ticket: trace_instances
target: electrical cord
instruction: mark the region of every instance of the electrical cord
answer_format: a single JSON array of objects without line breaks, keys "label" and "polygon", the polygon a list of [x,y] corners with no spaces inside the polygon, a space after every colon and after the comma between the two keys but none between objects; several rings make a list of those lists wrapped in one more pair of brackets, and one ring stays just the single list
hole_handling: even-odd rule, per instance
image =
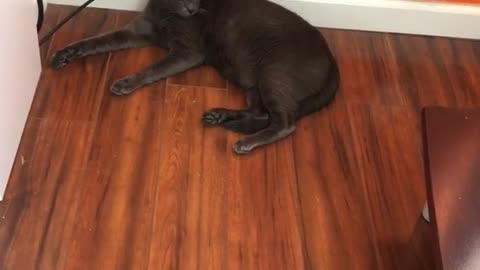
[{"label": "electrical cord", "polygon": [[[40,41],[40,46],[44,44],[47,41],[62,27],[75,16],[93,2],[96,0],[89,0],[80,6],[65,18],[44,36]],[[42,4],[42,15],[43,13],[43,2]],[[36,1],[42,2],[42,0],[38,0]],[[42,16],[42,22],[43,20],[43,14]]]},{"label": "electrical cord", "polygon": [[44,9],[43,0],[37,0],[38,12],[37,28],[37,32],[39,32],[40,31],[43,24],[44,18]]}]

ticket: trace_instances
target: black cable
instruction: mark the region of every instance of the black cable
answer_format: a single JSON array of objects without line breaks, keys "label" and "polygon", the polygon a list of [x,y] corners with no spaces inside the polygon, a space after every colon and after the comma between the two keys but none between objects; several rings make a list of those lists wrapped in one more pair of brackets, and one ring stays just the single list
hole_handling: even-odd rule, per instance
[{"label": "black cable", "polygon": [[[48,33],[40,40],[40,46],[42,45],[49,39],[64,25],[71,19],[80,12],[93,2],[96,0],[89,0],[79,7],[68,16],[64,19],[57,25]],[[42,0],[38,0],[40,1]]]},{"label": "black cable", "polygon": [[37,0],[38,8],[38,13],[37,28],[37,32],[39,32],[40,31],[43,24],[44,18],[44,9],[43,0]]}]

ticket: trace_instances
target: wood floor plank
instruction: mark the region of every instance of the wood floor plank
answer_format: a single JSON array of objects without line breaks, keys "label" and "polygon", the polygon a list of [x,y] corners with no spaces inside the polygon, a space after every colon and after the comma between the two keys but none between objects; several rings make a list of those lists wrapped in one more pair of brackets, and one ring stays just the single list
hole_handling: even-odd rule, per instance
[{"label": "wood floor plank", "polygon": [[[379,62],[374,60],[376,54],[369,46],[371,37],[368,33],[360,32],[349,32],[346,35],[343,31],[322,30],[329,44],[331,44],[332,50],[338,62],[341,76],[341,89],[340,94],[349,100],[359,102],[367,102],[377,104],[381,102],[375,83],[375,64]],[[357,75],[362,74],[362,76]]]},{"label": "wood floor plank", "polygon": [[[79,210],[73,240],[73,244],[68,254],[66,269],[145,269],[148,262],[153,216],[155,192],[159,177],[158,166],[160,156],[162,117],[163,96],[165,83],[161,82],[138,91],[127,97],[116,97],[105,91],[99,110],[98,122],[93,139],[94,143],[89,157],[88,168],[85,178],[86,192],[81,201],[86,206]],[[108,86],[118,79],[127,76],[149,64],[152,59],[161,57],[163,51],[148,50],[118,52],[113,55],[110,62],[112,67],[106,80]],[[126,19],[130,19],[132,14],[122,13],[119,17],[120,24]],[[91,249],[95,245],[98,249]]]},{"label": "wood floor plank", "polygon": [[[324,266],[328,269],[430,269],[424,262],[429,260],[428,253],[417,255],[411,241],[425,196],[424,186],[418,185],[422,180],[422,172],[419,129],[419,120],[415,111],[408,107],[358,106],[349,104],[348,109],[338,101],[322,115],[318,115],[302,122],[295,140],[297,170],[299,174],[300,197],[304,216],[306,239],[309,254],[317,254],[309,257],[314,269]],[[307,145],[305,141],[315,141],[314,145]],[[345,257],[351,260],[341,260]],[[318,231],[319,225],[323,230]]]},{"label": "wood floor plank", "polygon": [[463,40],[455,40],[443,38],[433,38],[431,42],[431,47],[437,64],[443,72],[445,81],[448,81],[448,90],[455,98],[455,106],[464,107],[476,107],[480,106],[480,91],[478,91],[478,86],[480,82],[480,62],[479,57],[480,55],[479,42],[474,43]]},{"label": "wood floor plank", "polygon": [[227,189],[229,184],[229,175],[225,161],[230,154],[230,150],[227,146],[227,134],[220,129],[210,128],[205,130],[200,120],[203,112],[209,108],[221,106],[227,101],[227,92],[223,90],[202,88],[195,88],[192,102],[199,105],[194,107],[191,117],[190,134],[190,154],[188,176],[188,181],[184,187],[184,209],[180,227],[185,229],[180,248],[179,269],[225,269],[226,259],[226,240],[227,234],[226,217],[228,210],[226,204]]},{"label": "wood floor plank", "polygon": [[[167,87],[166,89],[161,120],[162,124],[161,138],[164,143],[161,147],[159,167],[157,169],[160,174],[158,181],[154,202],[155,206],[151,245],[149,253],[149,269],[179,269],[181,262],[181,252],[183,245],[187,245],[183,240],[186,234],[184,219],[186,193],[185,188],[189,180],[189,166],[191,142],[195,141],[191,137],[192,111],[195,93],[192,88],[180,87]],[[195,155],[200,155],[200,153],[191,153]]]},{"label": "wood floor plank", "polygon": [[[30,113],[30,117],[40,117],[56,119],[75,120],[93,120],[96,116],[98,106],[102,95],[105,90],[105,75],[108,64],[108,55],[101,55],[73,62],[62,70],[55,70],[47,68],[43,71],[32,106]],[[98,9],[87,9],[69,22],[57,33],[51,42],[48,59],[53,53],[71,43],[115,28],[117,17],[113,11]],[[77,26],[82,24],[82,28]]]},{"label": "wood floor plank", "polygon": [[448,90],[450,86],[446,76],[440,68],[431,47],[431,41],[422,37],[413,36],[406,40],[402,39],[396,35],[394,44],[398,55],[398,59],[402,59],[400,63],[402,72],[402,77],[411,82],[412,87],[415,91],[418,100],[415,106],[424,106],[432,104],[436,104],[444,106],[454,105],[456,101],[454,96]]},{"label": "wood floor plank", "polygon": [[[474,87],[478,76],[478,42],[455,40],[444,38],[430,38],[414,36],[334,30],[322,30],[326,36],[339,62],[342,78],[342,94],[351,102],[387,105],[407,105],[416,107],[432,105],[449,106],[473,106],[478,103],[478,87]],[[357,76],[361,73],[361,79]],[[464,52],[459,54],[458,50]]]},{"label": "wood floor plank", "polygon": [[154,220],[150,253],[149,269],[224,269],[224,250],[217,247],[225,245],[225,188],[227,181],[227,174],[224,161],[226,154],[226,134],[217,130],[203,130],[200,119],[205,107],[216,100],[221,102],[227,91],[192,87],[168,86],[165,96],[163,115],[162,142],[159,167],[160,176],[158,182]]},{"label": "wood floor plank", "polygon": [[61,260],[69,244],[80,196],[82,192],[82,182],[86,159],[90,146],[93,127],[91,121],[87,123],[46,119],[31,119],[26,127],[24,138],[36,138],[32,140],[23,140],[10,180],[6,195],[6,199],[10,204],[0,225],[0,246],[1,250],[0,269],[54,269],[61,268]]},{"label": "wood floor plank", "polygon": [[419,185],[424,176],[423,171],[419,114],[417,110],[404,107],[372,107],[351,108],[349,112],[353,134],[353,150],[355,159],[359,166],[356,179],[361,182],[364,202],[368,208],[369,214],[370,229],[376,237],[375,242],[377,246],[377,258],[380,269],[391,269],[396,267],[412,269],[425,269],[422,260],[427,259],[416,256],[410,242],[420,215],[421,210],[426,198],[424,185]]},{"label": "wood floor plank", "polygon": [[[154,198],[158,175],[156,170],[159,156],[159,123],[157,117],[157,111],[161,104],[148,102],[148,94],[142,97],[138,96],[128,100],[111,100],[103,105],[105,109],[103,115],[96,128],[93,149],[90,155],[89,167],[85,176],[86,193],[80,200],[83,206],[77,213],[76,224],[73,235],[72,245],[67,258],[66,269],[144,269],[147,262],[147,256],[151,235],[152,213],[154,206]],[[98,248],[92,249],[93,245]]]},{"label": "wood floor plank", "polygon": [[[240,156],[230,155],[228,160],[230,181],[227,196],[228,249],[226,269],[306,269],[303,245],[303,237],[296,185],[297,180],[292,152],[291,139],[286,139],[272,147],[259,149],[246,156]],[[229,108],[241,108],[244,103],[244,94],[232,88],[230,96]],[[229,134],[228,148],[231,152],[233,144],[240,136]]]},{"label": "wood floor plank", "polygon": [[361,186],[358,180],[358,167],[352,152],[352,133],[345,106],[339,106],[335,104],[320,114],[300,121],[297,127],[297,133],[294,137],[295,161],[298,178],[298,186],[305,236],[306,253],[310,269],[379,269],[375,254],[376,248],[369,226],[369,212],[362,199]]}]

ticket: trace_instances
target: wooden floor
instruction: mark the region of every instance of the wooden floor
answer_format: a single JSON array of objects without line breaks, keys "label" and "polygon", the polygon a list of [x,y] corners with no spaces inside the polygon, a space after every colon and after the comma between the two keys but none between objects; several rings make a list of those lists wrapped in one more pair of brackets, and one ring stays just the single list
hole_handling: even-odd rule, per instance
[{"label": "wooden floor", "polygon": [[[45,270],[162,269],[357,270],[401,270],[432,269],[432,248],[435,238],[430,227],[419,219],[426,198],[422,153],[420,110],[424,105],[444,105],[464,107],[480,107],[480,43],[475,41],[342,31],[323,30],[338,60],[343,77],[341,90],[335,103],[324,111],[299,122],[295,135],[279,143],[240,157],[233,154],[232,145],[239,136],[220,129],[204,129],[200,122],[202,112],[212,107],[241,108],[244,102],[242,93],[207,66],[150,86],[127,97],[112,97],[107,90],[112,82],[147,66],[165,55],[163,50],[145,49],[95,57],[75,63],[60,71],[54,71],[45,66],[18,154],[5,199],[0,205],[0,269],[22,270],[39,269]],[[88,9],[63,28],[41,52],[44,59],[69,42],[125,25],[135,14],[127,12]],[[44,30],[49,29],[72,8],[50,5]]]}]

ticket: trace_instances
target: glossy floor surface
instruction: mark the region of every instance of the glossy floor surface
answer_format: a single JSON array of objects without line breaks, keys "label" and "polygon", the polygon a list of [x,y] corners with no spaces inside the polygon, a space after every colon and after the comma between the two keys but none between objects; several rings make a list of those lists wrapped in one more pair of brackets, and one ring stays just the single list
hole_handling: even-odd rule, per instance
[{"label": "glossy floor surface", "polygon": [[[432,270],[433,231],[419,217],[426,198],[421,135],[421,108],[426,105],[473,107],[480,105],[480,42],[474,41],[321,29],[338,59],[342,75],[342,85],[335,103],[325,110],[299,122],[295,134],[284,141],[240,157],[233,153],[232,146],[239,136],[220,129],[205,129],[199,121],[203,112],[212,107],[240,108],[244,106],[243,93],[224,80],[210,67],[202,67],[150,86],[130,96],[120,98],[110,95],[108,90],[112,82],[142,69],[165,56],[165,51],[158,49],[144,49],[94,57],[74,63],[60,71],[52,70],[45,65],[4,201],[0,205],[0,269],[24,270],[35,269],[163,269],[358,270],[393,269]],[[42,56],[45,60],[56,50],[73,41],[125,25],[136,14],[120,11],[87,9],[55,35],[49,44],[42,48]],[[73,8],[50,5],[44,30],[49,29]]]}]

